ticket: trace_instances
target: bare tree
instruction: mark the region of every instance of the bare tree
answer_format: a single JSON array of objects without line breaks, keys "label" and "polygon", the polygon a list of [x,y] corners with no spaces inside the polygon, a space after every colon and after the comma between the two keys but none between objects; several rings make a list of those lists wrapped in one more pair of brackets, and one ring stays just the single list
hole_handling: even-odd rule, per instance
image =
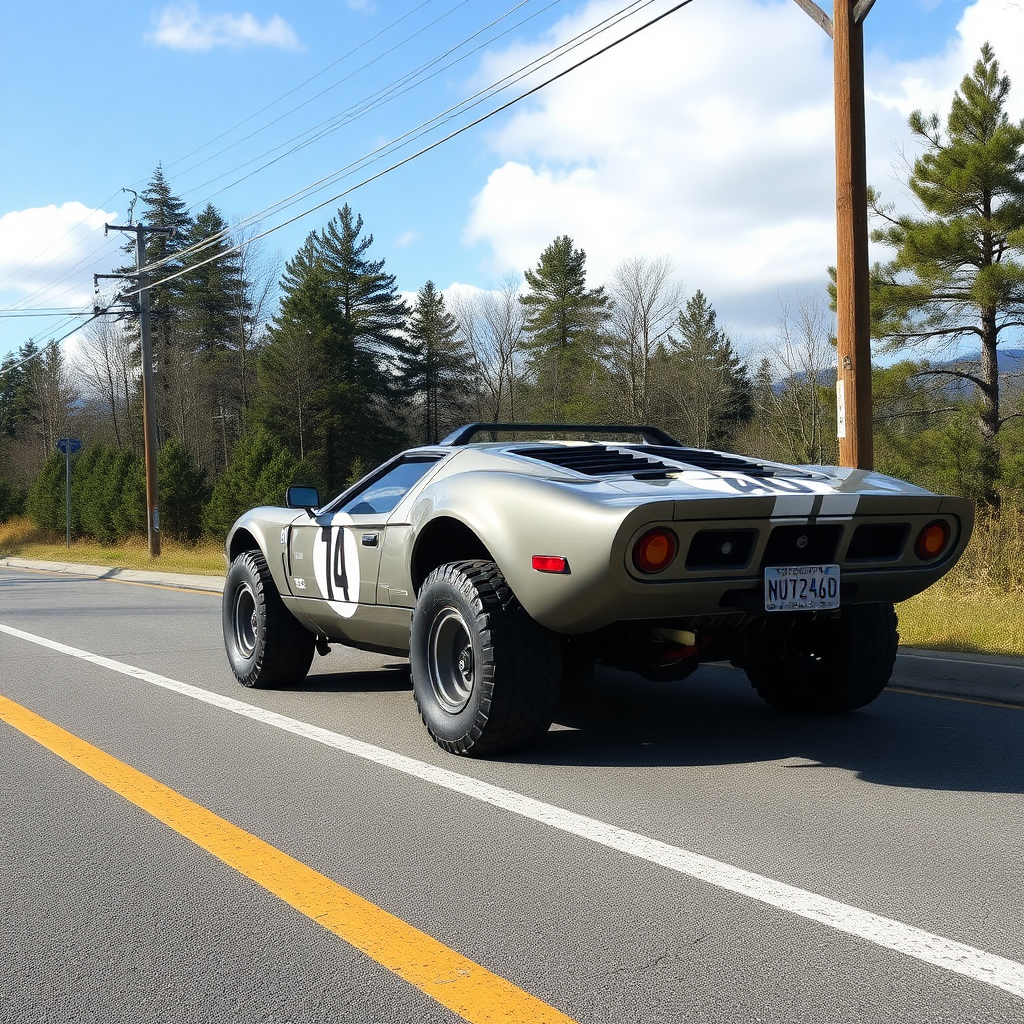
[{"label": "bare tree", "polygon": [[608,287],[614,304],[611,320],[611,347],[612,370],[619,393],[616,402],[622,406],[626,420],[639,423],[650,422],[652,410],[650,376],[651,363],[659,344],[667,335],[677,316],[682,298],[682,286],[672,279],[676,268],[668,256],[651,257],[637,256],[625,259],[615,268]]},{"label": "bare tree", "polygon": [[136,395],[139,371],[132,354],[132,341],[120,322],[107,320],[96,320],[85,330],[85,345],[77,357],[75,367],[84,398],[102,411],[103,417],[110,426],[116,446],[136,448],[136,440],[132,426],[132,413]]},{"label": "bare tree", "polygon": [[236,228],[232,242],[242,245],[238,256],[240,281],[245,294],[237,296],[233,311],[237,321],[235,343],[234,387],[237,403],[243,419],[255,395],[256,358],[266,339],[267,329],[277,309],[279,284],[283,263],[279,252],[269,253],[261,243],[254,239],[261,227],[257,222]]},{"label": "bare tree", "polygon": [[479,419],[494,422],[515,419],[516,367],[524,332],[525,316],[519,297],[521,286],[518,276],[511,273],[504,278],[500,289],[469,296],[453,296],[449,306],[458,324],[459,334],[471,353],[475,375],[480,382]]},{"label": "bare tree", "polygon": [[777,384],[758,387],[756,397],[760,406],[758,420],[762,433],[762,455],[802,464],[835,464],[838,459],[837,423],[835,398],[836,354],[831,328],[831,315],[822,302],[801,301],[795,311],[784,303],[777,336],[768,353]]}]

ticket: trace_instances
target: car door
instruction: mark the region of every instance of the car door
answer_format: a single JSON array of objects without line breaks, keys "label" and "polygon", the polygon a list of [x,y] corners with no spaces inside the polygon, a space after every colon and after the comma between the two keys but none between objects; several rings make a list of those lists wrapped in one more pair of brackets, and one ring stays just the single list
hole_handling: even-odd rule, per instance
[{"label": "car door", "polygon": [[320,513],[291,525],[288,541],[289,578],[293,595],[303,601],[302,612],[328,636],[355,642],[379,642],[381,621],[394,618],[390,608],[377,606],[377,587],[381,553],[388,517],[411,488],[437,462],[441,455],[406,456],[387,464],[355,490],[346,493]]}]

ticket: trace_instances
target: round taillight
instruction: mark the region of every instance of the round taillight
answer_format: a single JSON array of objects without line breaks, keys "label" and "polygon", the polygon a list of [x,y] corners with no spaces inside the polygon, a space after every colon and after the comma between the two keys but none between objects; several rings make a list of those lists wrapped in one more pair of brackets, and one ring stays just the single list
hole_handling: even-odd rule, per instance
[{"label": "round taillight", "polygon": [[655,528],[645,533],[636,543],[633,550],[634,565],[642,572],[650,574],[657,573],[665,569],[673,560],[678,552],[678,541],[673,531],[663,528]]},{"label": "round taillight", "polygon": [[919,533],[915,542],[915,552],[920,559],[926,561],[934,560],[946,551],[951,535],[950,527],[945,520],[935,520],[924,527]]}]

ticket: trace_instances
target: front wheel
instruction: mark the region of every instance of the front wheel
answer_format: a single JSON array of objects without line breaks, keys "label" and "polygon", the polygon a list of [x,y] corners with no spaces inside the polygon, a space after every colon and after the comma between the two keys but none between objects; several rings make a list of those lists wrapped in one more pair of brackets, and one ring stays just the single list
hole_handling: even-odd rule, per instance
[{"label": "front wheel", "polygon": [[851,605],[844,609],[839,618],[798,620],[787,630],[772,628],[761,633],[752,645],[744,667],[751,683],[766,702],[783,710],[814,714],[843,713],[865,706],[881,694],[891,678],[898,646],[897,617],[892,603]]},{"label": "front wheel", "polygon": [[414,696],[423,722],[436,744],[453,753],[477,756],[491,754],[527,744],[548,730],[557,706],[562,666],[560,640],[535,622],[520,605],[495,563],[474,560],[443,565],[429,574],[420,591],[413,614],[410,647]]},{"label": "front wheel", "polygon": [[293,684],[306,676],[314,653],[315,637],[284,607],[263,554],[258,551],[245,551],[236,557],[228,570],[222,601],[222,626],[226,650],[233,673],[241,684],[248,687],[261,688]]}]

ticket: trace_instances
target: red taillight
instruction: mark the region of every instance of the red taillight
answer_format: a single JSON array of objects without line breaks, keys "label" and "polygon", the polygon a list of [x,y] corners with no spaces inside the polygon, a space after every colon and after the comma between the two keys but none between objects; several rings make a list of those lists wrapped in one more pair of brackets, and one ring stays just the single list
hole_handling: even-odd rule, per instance
[{"label": "red taillight", "polygon": [[535,555],[532,558],[532,568],[538,571],[549,573],[568,574],[569,570],[567,559],[563,556]]},{"label": "red taillight", "polygon": [[673,531],[663,528],[655,528],[644,534],[636,543],[633,550],[633,563],[642,572],[650,574],[657,573],[665,569],[674,559],[678,551],[678,541]]},{"label": "red taillight", "polygon": [[945,552],[950,540],[951,532],[948,523],[943,520],[935,520],[924,527],[919,533],[915,542],[915,552],[920,559],[926,561],[933,560]]}]

